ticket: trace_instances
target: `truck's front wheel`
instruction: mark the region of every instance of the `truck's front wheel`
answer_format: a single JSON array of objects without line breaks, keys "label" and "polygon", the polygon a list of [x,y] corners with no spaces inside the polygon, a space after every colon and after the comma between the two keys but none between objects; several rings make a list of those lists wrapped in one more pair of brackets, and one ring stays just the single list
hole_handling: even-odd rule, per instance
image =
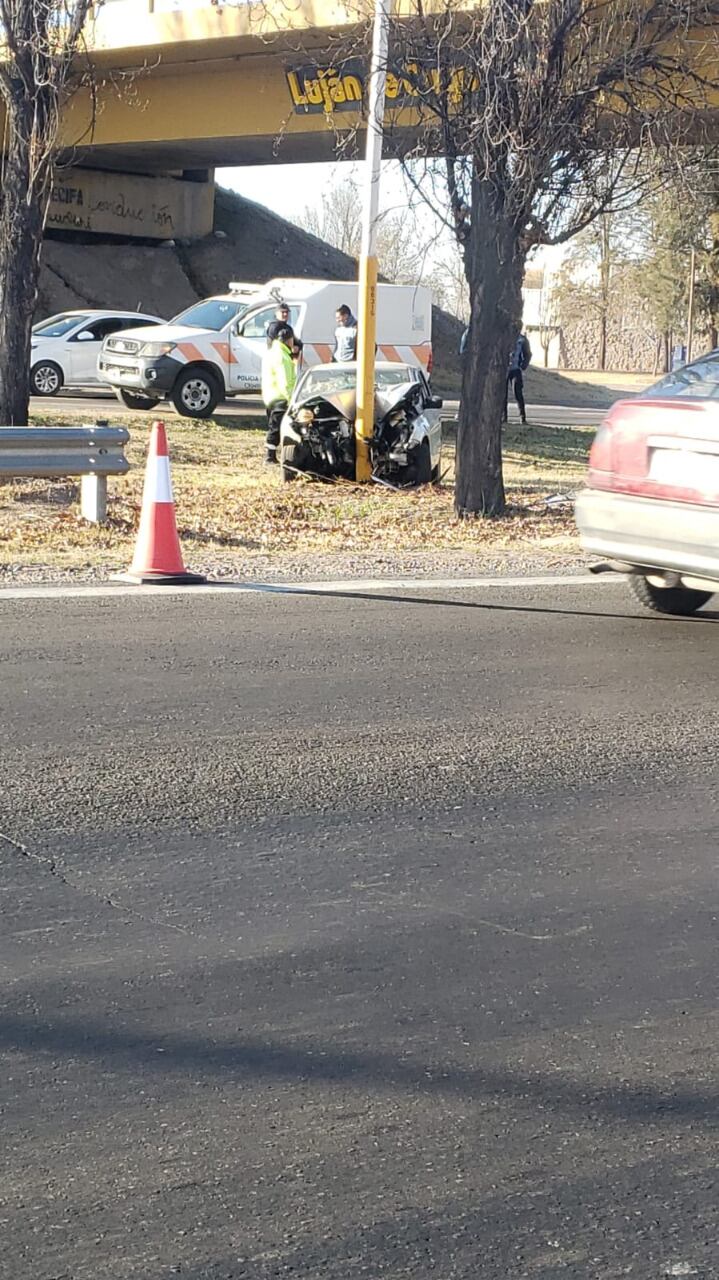
[{"label": "truck's front wheel", "polygon": [[171,394],[170,398],[179,415],[200,419],[210,417],[214,411],[221,395],[221,390],[214,375],[203,369],[189,369],[179,375]]}]

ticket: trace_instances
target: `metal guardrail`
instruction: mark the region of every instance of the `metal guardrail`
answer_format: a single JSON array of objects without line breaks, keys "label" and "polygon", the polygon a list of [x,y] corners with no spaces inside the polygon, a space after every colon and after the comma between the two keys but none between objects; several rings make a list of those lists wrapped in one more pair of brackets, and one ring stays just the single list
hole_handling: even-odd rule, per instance
[{"label": "metal guardrail", "polygon": [[124,454],[124,447],[130,439],[128,429],[97,424],[75,428],[0,427],[0,478],[46,478],[81,477],[81,512],[84,518],[94,523],[104,522],[107,512],[107,476],[124,475],[129,469],[129,463]]}]

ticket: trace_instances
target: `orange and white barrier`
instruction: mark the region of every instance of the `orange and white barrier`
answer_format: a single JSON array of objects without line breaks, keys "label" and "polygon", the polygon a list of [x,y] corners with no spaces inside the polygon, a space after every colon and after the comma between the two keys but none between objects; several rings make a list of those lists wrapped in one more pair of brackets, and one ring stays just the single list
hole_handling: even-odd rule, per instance
[{"label": "orange and white barrier", "polygon": [[205,582],[204,576],[186,572],[177,531],[165,425],[162,421],[155,421],[152,426],[145,476],[140,523],[133,561],[124,579],[139,583],[151,583],[164,584]]}]

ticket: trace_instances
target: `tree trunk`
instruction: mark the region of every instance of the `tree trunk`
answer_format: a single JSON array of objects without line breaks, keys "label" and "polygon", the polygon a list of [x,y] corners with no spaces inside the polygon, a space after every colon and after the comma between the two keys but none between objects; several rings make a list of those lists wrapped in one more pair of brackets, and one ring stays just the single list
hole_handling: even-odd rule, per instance
[{"label": "tree trunk", "polygon": [[0,203],[0,425],[27,425],[30,384],[31,330],[37,298],[40,258],[46,202],[46,195],[39,183],[31,181],[31,129],[20,108],[13,127],[7,132],[8,144],[4,162],[2,199]]},{"label": "tree trunk", "polygon": [[502,515],[506,505],[502,469],[501,426],[507,387],[508,360],[521,328],[522,302],[521,290],[525,255],[520,246],[517,231],[503,211],[495,191],[489,183],[475,180],[472,191],[471,226],[465,252],[465,266],[470,292],[470,327],[464,364],[458,429],[455,510],[459,517]]},{"label": "tree trunk", "polygon": [[611,256],[611,220],[606,214],[601,218],[600,229],[600,294],[601,298],[600,331],[599,368],[601,372],[605,372],[607,359],[607,345],[608,317],[610,300]]},{"label": "tree trunk", "polygon": [[607,350],[607,316],[605,311],[602,311],[600,318],[599,364],[599,368],[601,372],[605,372],[606,368]]}]

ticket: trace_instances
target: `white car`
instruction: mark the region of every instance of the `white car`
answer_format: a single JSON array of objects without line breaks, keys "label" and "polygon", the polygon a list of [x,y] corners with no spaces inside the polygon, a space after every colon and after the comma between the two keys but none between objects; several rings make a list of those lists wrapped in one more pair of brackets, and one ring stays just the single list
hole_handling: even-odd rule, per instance
[{"label": "white car", "polygon": [[[373,479],[377,481],[404,486],[429,483],[440,479],[442,441],[441,398],[434,396],[424,371],[417,366],[396,362],[377,362],[375,366],[374,430],[370,450]],[[290,482],[300,471],[324,477],[355,478],[355,430],[357,365],[353,363],[314,365],[298,382],[280,426],[280,443],[283,480]]]},{"label": "white car", "polygon": [[31,344],[31,394],[45,397],[57,395],[64,386],[92,386],[102,382],[98,375],[97,362],[104,339],[111,334],[140,325],[154,326],[166,323],[161,318],[136,312],[88,310],[78,310],[57,314],[33,326]]}]

